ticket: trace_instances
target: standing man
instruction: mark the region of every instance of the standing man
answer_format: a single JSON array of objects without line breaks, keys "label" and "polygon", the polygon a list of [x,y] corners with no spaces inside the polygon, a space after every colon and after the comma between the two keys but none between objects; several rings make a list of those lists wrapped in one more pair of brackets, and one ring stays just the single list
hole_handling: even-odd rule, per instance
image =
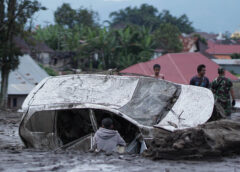
[{"label": "standing man", "polygon": [[[212,82],[212,90],[214,94],[215,98],[215,102],[216,100],[224,109],[227,116],[230,116],[231,114],[231,110],[232,106],[235,106],[235,99],[233,89],[232,87],[233,85],[230,79],[226,78],[225,75],[225,70],[222,68],[218,68],[218,72],[219,76]],[[232,103],[231,100],[231,96],[232,98]]]},{"label": "standing man", "polygon": [[198,74],[191,79],[190,81],[190,85],[198,86],[202,87],[209,88],[210,84],[209,85],[209,80],[206,76],[205,78],[206,70],[206,66],[203,64],[202,64],[198,66],[197,69]]},{"label": "standing man", "polygon": [[159,64],[155,64],[153,67],[154,73],[153,77],[159,79],[164,79],[164,75],[160,74],[161,66]]}]

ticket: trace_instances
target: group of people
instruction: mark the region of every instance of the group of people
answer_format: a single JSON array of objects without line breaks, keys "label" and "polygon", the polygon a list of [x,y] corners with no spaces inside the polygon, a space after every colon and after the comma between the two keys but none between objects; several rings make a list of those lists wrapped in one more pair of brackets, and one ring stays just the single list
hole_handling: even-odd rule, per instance
[{"label": "group of people", "polygon": [[206,66],[203,64],[202,64],[198,66],[197,70],[198,74],[191,79],[190,84],[191,85],[199,86],[201,87],[210,88],[214,95],[216,103],[217,102],[222,106],[225,111],[225,114],[228,116],[232,115],[231,114],[232,106],[235,106],[235,98],[233,89],[233,85],[232,81],[229,78],[225,77],[225,71],[222,67],[218,68],[218,77],[214,79],[212,83],[210,83],[208,78],[205,76],[206,72]]},{"label": "group of people", "polygon": [[[197,68],[197,75],[193,77],[190,81],[190,85],[198,86],[200,87],[204,87],[212,90],[212,91],[214,95],[216,103],[217,102],[222,106],[225,111],[225,115],[230,116],[231,114],[232,106],[235,106],[235,98],[233,88],[233,84],[231,80],[229,78],[225,77],[225,71],[222,67],[218,68],[218,77],[214,79],[212,83],[210,83],[209,79],[205,76],[206,72],[206,67],[204,64],[200,64]],[[157,78],[164,79],[164,76],[160,74],[161,66],[158,64],[153,65],[154,75],[153,77]]]},{"label": "group of people", "polygon": [[[197,75],[193,77],[190,81],[190,85],[192,85],[206,88],[211,89],[215,97],[215,101],[217,102],[224,108],[226,115],[230,115],[231,113],[232,106],[236,105],[235,104],[235,99],[233,89],[233,84],[230,79],[226,78],[225,75],[225,70],[222,68],[218,68],[218,72],[219,76],[218,77],[214,79],[212,83],[210,83],[209,79],[205,76],[206,72],[206,67],[203,63],[197,67]],[[118,132],[119,131],[113,130],[113,122],[110,118],[106,118],[102,120],[102,125],[95,134],[93,140],[93,145],[94,149],[101,150],[107,152],[111,152],[116,151],[118,145],[123,146],[127,145],[126,144],[125,142]],[[161,67],[158,63],[153,66],[154,73],[153,77],[160,79],[164,79],[164,75],[160,74]]]}]

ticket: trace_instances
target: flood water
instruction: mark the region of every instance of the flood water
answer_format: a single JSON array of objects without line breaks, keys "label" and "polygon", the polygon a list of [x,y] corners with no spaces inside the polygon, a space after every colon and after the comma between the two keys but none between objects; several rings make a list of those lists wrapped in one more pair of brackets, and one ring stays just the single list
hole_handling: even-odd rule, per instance
[{"label": "flood water", "polygon": [[[102,154],[94,154],[88,153],[86,154],[78,152],[59,152],[25,149],[18,135],[18,128],[21,116],[20,114],[16,113],[4,112],[0,112],[0,171],[12,171],[21,172],[25,171],[34,172],[52,171],[85,172],[93,172],[104,171],[108,172],[119,171],[130,171],[137,172],[141,171],[158,172],[173,172],[177,171],[182,172],[191,172],[195,171],[202,172],[240,172],[240,156],[223,158],[203,161],[187,161],[183,160],[179,161],[169,161],[163,160],[159,161],[155,161],[137,156],[125,155],[118,155],[106,156]],[[240,114],[233,114],[233,120],[240,120]]]}]

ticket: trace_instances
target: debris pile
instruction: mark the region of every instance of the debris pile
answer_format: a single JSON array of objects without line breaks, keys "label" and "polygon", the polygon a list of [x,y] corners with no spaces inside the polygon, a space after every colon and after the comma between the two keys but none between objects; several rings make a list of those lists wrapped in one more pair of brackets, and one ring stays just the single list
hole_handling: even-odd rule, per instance
[{"label": "debris pile", "polygon": [[230,155],[240,153],[240,122],[236,122],[231,120],[218,120],[220,121],[215,121],[204,124],[194,128],[183,130],[176,131],[167,135],[161,135],[156,133],[155,137],[151,143],[149,149],[145,151],[143,155],[146,157],[149,157],[155,160],[164,159],[191,159],[195,158],[200,159],[206,157],[217,157],[225,155]]}]

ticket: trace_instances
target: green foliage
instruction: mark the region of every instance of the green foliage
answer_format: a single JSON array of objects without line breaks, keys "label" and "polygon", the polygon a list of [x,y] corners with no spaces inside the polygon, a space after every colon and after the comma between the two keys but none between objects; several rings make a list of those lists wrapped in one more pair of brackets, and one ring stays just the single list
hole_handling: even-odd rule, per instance
[{"label": "green foliage", "polygon": [[[81,68],[87,67],[90,68],[92,67],[100,69],[118,68],[121,69],[127,67],[136,63],[149,60],[153,56],[154,44],[152,36],[149,30],[145,28],[135,27],[128,27],[118,30],[107,30],[106,28],[97,30],[93,30],[89,29],[86,37],[85,38],[85,43],[80,45],[78,51],[78,56],[77,60],[83,61]],[[98,58],[95,58],[96,54]]]},{"label": "green foliage", "polygon": [[194,34],[193,37],[197,37],[199,40],[201,42],[206,45],[208,45],[207,40],[199,34]]},{"label": "green foliage", "polygon": [[41,64],[39,64],[40,67],[45,70],[48,74],[48,75],[53,76],[57,76],[58,75],[57,72],[55,72],[52,68],[44,66]]},{"label": "green foliage", "polygon": [[111,26],[124,25],[123,29],[104,28],[96,27],[95,16],[96,12],[82,8],[75,10],[68,4],[64,4],[56,10],[55,17],[56,25],[51,25],[45,28],[41,28],[37,29],[34,35],[35,39],[43,41],[54,50],[68,51],[72,51],[76,52],[76,56],[72,59],[73,61],[74,68],[80,68],[84,70],[99,69],[105,70],[111,68],[123,69],[133,64],[150,60],[153,55],[156,48],[161,48],[169,52],[180,52],[182,49],[182,45],[179,39],[181,32],[189,33],[194,30],[186,15],[175,17],[170,14],[169,11],[158,12],[157,8],[146,4],[141,5],[139,8],[135,7],[134,8],[128,7],[126,9],[111,13],[110,15],[113,19]]},{"label": "green foliage", "polygon": [[34,13],[40,10],[45,8],[41,6],[41,4],[36,1],[25,0],[21,1],[13,0],[0,0],[0,66],[1,68],[5,68],[7,70],[11,70],[15,69],[18,65],[18,56],[22,54],[21,53],[19,49],[14,45],[13,39],[16,35],[23,34],[24,32],[24,27],[28,20],[29,19],[31,18]]},{"label": "green foliage", "polygon": [[160,13],[156,8],[150,5],[146,4],[142,4],[139,8],[137,7],[132,7],[134,8],[128,7],[127,8],[114,12],[110,13],[110,18],[112,18],[111,26],[112,28],[116,27],[116,28],[120,27],[124,27],[127,25],[136,25],[141,26],[150,27],[154,30],[156,29],[162,24],[170,23],[178,28],[180,32],[185,33],[190,33],[194,31],[194,29],[191,22],[190,22],[188,18],[185,14],[180,16],[181,17],[176,17],[170,14],[170,12],[166,10]]},{"label": "green foliage", "polygon": [[66,3],[62,3],[64,4],[56,10],[54,14],[55,20],[56,23],[65,27],[72,28],[73,28],[76,26],[85,25],[83,26],[93,27],[97,27],[98,25],[97,21],[98,17],[98,14],[92,10],[88,9],[82,7],[77,10],[71,8],[70,4]]},{"label": "green foliage", "polygon": [[94,68],[101,69],[117,68],[121,69],[139,62],[143,62],[152,58],[155,48],[162,48],[170,52],[178,52],[182,50],[182,45],[179,39],[180,32],[177,27],[170,24],[161,24],[155,32],[152,32],[152,29],[147,27],[132,26],[128,26],[123,29],[113,30],[105,28],[93,28],[81,26],[80,27],[76,26],[73,28],[65,28],[58,25],[51,25],[45,28],[39,28],[36,32],[34,37],[38,40],[44,41],[47,45],[56,50],[69,51],[74,51],[78,54],[73,58],[75,68],[90,69]]},{"label": "green foliage", "polygon": [[88,28],[83,26],[76,26],[73,28],[69,29],[64,27],[60,25],[50,25],[50,26],[43,28],[38,28],[33,36],[36,40],[43,41],[50,47],[55,50],[59,50],[70,51],[76,50],[76,48],[79,44],[79,41],[83,39],[85,34],[86,34]]},{"label": "green foliage", "polygon": [[240,59],[240,54],[236,53],[235,53],[231,55],[231,58],[234,59]]},{"label": "green foliage", "polygon": [[113,12],[110,14],[110,18],[114,18],[112,20],[112,26],[125,25],[125,26],[130,24],[131,25],[135,25],[148,27],[150,26],[154,28],[158,26],[160,23],[160,22],[157,17],[158,13],[158,12],[157,8],[147,4],[142,4],[140,8],[134,7],[133,8],[129,7],[126,8],[115,12]]},{"label": "green foliage", "polygon": [[180,52],[183,48],[183,46],[179,38],[179,37],[181,34],[177,27],[173,25],[166,23],[168,24],[161,24],[158,29],[154,32],[154,39],[158,47],[167,51],[168,52]]},{"label": "green foliage", "polygon": [[192,25],[192,22],[189,21],[188,17],[184,14],[179,17],[176,17],[170,14],[171,13],[167,10],[165,10],[161,13],[160,13],[158,17],[161,23],[161,24],[168,23],[173,25],[177,27],[181,33],[185,33],[188,34],[194,32],[194,29]]},{"label": "green foliage", "polygon": [[7,103],[7,94],[8,82],[8,78],[10,71],[16,69],[19,63],[18,55],[22,55],[20,51],[15,45],[14,41],[14,37],[19,35],[23,35],[25,25],[28,21],[37,11],[46,9],[36,0],[20,0],[22,1],[14,0],[0,0],[0,64],[2,79],[1,86],[0,103],[1,107],[6,107]]}]

